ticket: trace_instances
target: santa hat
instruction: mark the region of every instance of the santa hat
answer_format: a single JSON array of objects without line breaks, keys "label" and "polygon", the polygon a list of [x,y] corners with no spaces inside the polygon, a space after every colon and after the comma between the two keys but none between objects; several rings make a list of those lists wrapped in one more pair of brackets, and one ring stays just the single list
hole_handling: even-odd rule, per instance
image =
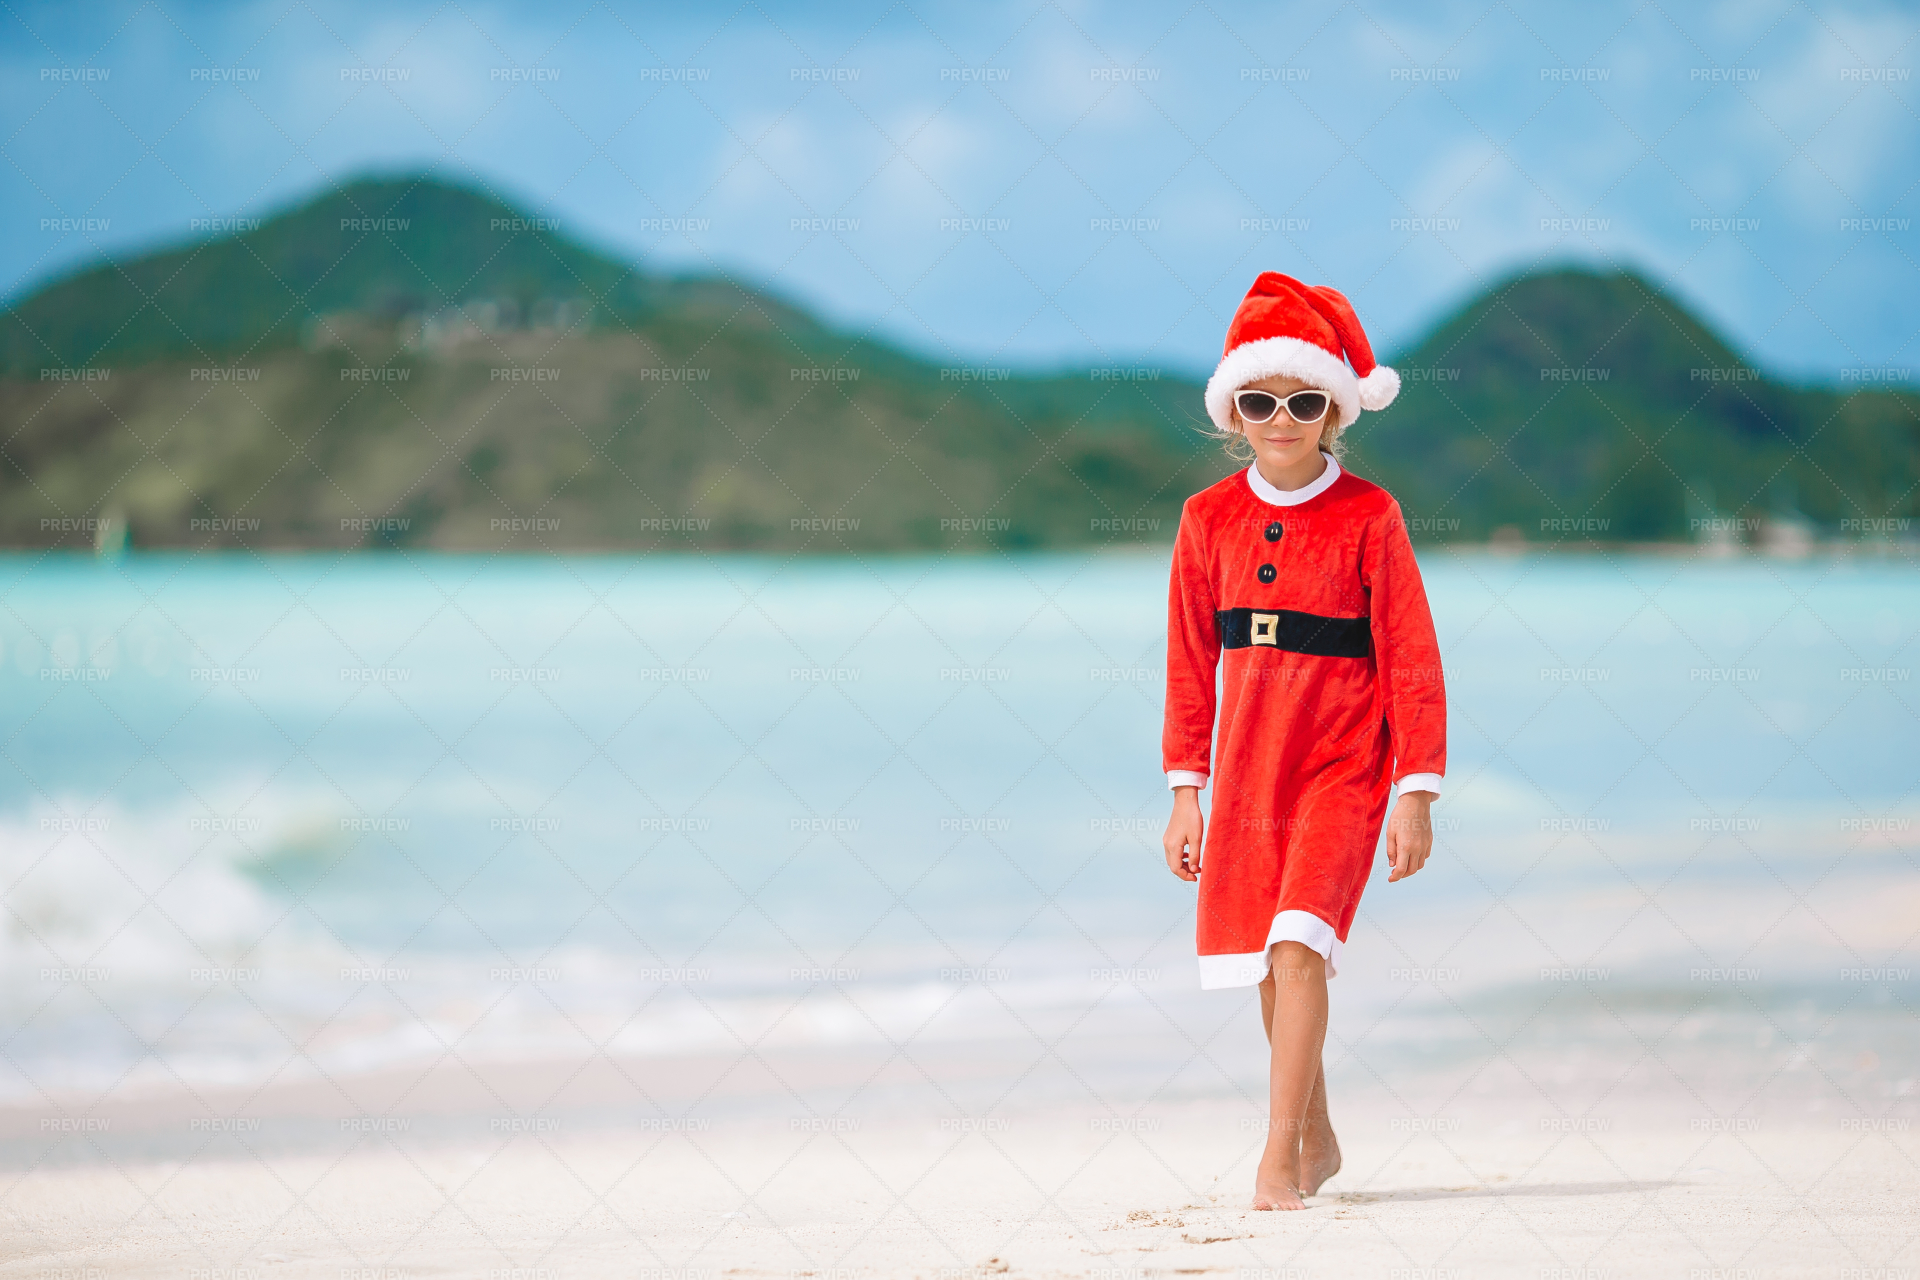
[{"label": "santa hat", "polygon": [[1361,409],[1383,410],[1396,396],[1401,382],[1394,369],[1375,364],[1372,348],[1346,296],[1327,286],[1309,286],[1278,272],[1261,273],[1239,306],[1229,326],[1223,356],[1206,389],[1205,402],[1210,418],[1222,433],[1233,431],[1232,402],[1234,393],[1251,382],[1274,376],[1292,376],[1331,393],[1343,426],[1352,424]]}]

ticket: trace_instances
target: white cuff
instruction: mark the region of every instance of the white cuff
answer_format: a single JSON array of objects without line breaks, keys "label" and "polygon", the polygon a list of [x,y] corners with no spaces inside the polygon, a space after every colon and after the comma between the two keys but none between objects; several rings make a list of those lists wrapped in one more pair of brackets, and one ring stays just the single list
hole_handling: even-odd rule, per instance
[{"label": "white cuff", "polygon": [[1169,789],[1176,789],[1182,786],[1191,786],[1203,788],[1207,785],[1208,775],[1203,772],[1172,770],[1166,773]]},{"label": "white cuff", "polygon": [[1412,791],[1426,791],[1439,795],[1442,789],[1443,775],[1431,773],[1407,774],[1398,780],[1396,784],[1402,794]]},{"label": "white cuff", "polygon": [[1258,984],[1270,972],[1270,948],[1278,942],[1293,941],[1307,946],[1327,959],[1326,976],[1330,979],[1337,975],[1342,944],[1331,925],[1306,910],[1288,909],[1277,913],[1271,926],[1266,946],[1259,952],[1242,954],[1202,955],[1198,957],[1202,989],[1210,990]]}]

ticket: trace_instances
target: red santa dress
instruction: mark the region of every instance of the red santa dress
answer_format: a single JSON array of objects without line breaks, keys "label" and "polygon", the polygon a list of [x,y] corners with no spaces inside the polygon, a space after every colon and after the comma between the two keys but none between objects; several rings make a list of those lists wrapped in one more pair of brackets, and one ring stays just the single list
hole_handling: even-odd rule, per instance
[{"label": "red santa dress", "polygon": [[[1203,989],[1252,985],[1268,973],[1268,948],[1278,941],[1299,941],[1325,956],[1332,977],[1365,887],[1392,787],[1439,793],[1445,770],[1445,700],[1439,651],[1425,591],[1400,508],[1390,494],[1326,458],[1324,473],[1300,490],[1279,491],[1251,465],[1188,499],[1183,506],[1170,577],[1163,763],[1170,787],[1213,784],[1199,880],[1197,944]],[[1234,389],[1279,372],[1329,389],[1347,424],[1365,407],[1384,407],[1399,385],[1391,370],[1376,367],[1343,297],[1265,272],[1238,313],[1221,366],[1208,388],[1208,410],[1224,426]],[[1311,319],[1325,310],[1331,323],[1315,330]]]}]

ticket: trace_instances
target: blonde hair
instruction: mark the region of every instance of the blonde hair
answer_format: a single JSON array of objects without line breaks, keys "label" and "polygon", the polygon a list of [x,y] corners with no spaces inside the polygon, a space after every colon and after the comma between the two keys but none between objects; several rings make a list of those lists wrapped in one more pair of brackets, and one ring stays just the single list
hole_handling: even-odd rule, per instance
[{"label": "blonde hair", "polygon": [[[1326,419],[1322,427],[1319,445],[1320,451],[1340,461],[1344,458],[1346,443],[1339,409],[1330,395]],[[1221,430],[1215,427],[1207,433],[1221,442],[1228,456],[1238,462],[1249,463],[1255,459],[1255,452],[1243,429]],[[1229,411],[1238,422],[1238,411],[1230,403]]]}]

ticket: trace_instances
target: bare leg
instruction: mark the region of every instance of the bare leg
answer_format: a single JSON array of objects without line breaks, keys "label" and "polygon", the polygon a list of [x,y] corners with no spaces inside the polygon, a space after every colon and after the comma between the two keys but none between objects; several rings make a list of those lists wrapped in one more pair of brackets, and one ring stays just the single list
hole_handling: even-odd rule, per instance
[{"label": "bare leg", "polygon": [[[1321,1059],[1328,1009],[1324,958],[1300,943],[1282,942],[1271,948],[1269,974],[1260,986],[1263,1018],[1271,1048],[1269,1133],[1256,1176],[1254,1209],[1304,1209],[1303,1195],[1312,1194],[1333,1169],[1325,1169],[1329,1147],[1335,1169],[1339,1159],[1327,1119]],[[1303,1140],[1310,1116],[1317,1110],[1327,1141],[1305,1143],[1308,1167],[1303,1169]]]},{"label": "bare leg", "polygon": [[[1316,1194],[1320,1186],[1340,1170],[1342,1163],[1341,1152],[1331,1123],[1323,1067],[1317,1069],[1301,1138],[1300,1194],[1307,1197]],[[1275,991],[1271,973],[1260,985],[1263,1029],[1271,1046]]]},{"label": "bare leg", "polygon": [[1316,1194],[1323,1183],[1337,1173],[1341,1166],[1340,1149],[1330,1121],[1323,1068],[1317,1071],[1301,1141],[1299,1190],[1302,1197]]}]

